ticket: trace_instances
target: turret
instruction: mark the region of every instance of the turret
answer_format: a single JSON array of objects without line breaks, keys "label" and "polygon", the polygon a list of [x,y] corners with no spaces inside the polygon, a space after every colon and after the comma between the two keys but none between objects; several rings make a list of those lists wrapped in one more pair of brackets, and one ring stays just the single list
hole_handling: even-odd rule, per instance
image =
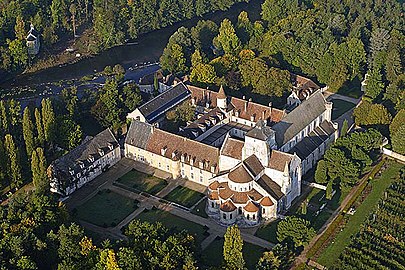
[{"label": "turret", "polygon": [[217,107],[221,108],[222,109],[226,109],[227,107],[227,97],[224,90],[222,84],[217,95]]}]

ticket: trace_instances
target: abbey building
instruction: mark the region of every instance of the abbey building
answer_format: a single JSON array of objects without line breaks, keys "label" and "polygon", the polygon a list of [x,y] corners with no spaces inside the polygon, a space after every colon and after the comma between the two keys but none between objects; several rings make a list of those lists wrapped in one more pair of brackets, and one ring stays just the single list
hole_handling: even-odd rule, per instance
[{"label": "abbey building", "polygon": [[[170,173],[173,178],[184,178],[206,186],[208,190],[207,209],[208,214],[223,224],[237,223],[243,226],[257,225],[262,219],[275,218],[290,207],[294,199],[301,195],[301,177],[314,166],[316,161],[321,158],[329,144],[337,139],[337,125],[331,121],[332,103],[326,101],[319,87],[310,80],[296,75],[293,91],[289,98],[286,108],[282,110],[274,108],[271,104],[263,105],[254,102],[250,99],[227,96],[222,86],[218,92],[189,85],[179,83],[138,108],[127,116],[132,120],[125,143],[125,156]],[[159,128],[167,112],[184,103],[188,103],[195,109],[196,119],[174,133]]]}]

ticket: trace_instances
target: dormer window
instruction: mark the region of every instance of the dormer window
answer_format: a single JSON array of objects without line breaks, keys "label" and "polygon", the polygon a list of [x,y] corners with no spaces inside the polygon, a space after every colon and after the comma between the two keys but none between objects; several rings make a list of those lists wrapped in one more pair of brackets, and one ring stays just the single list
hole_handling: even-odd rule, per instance
[{"label": "dormer window", "polygon": [[161,150],[161,155],[164,156],[165,156],[167,150],[167,146],[164,146]]},{"label": "dormer window", "polygon": [[90,163],[94,162],[94,156],[93,155],[89,155],[88,160]]},{"label": "dormer window", "polygon": [[109,150],[112,151],[114,148],[112,144],[110,142],[108,145]]},{"label": "dormer window", "polygon": [[204,167],[204,163],[205,162],[201,161],[199,163],[199,168],[203,169]]},{"label": "dormer window", "polygon": [[215,166],[213,164],[211,167],[211,172],[214,173],[215,171]]},{"label": "dormer window", "polygon": [[105,153],[104,152],[102,149],[99,149],[98,152],[100,156],[104,156]]},{"label": "dormer window", "polygon": [[69,172],[72,177],[74,174],[74,170],[71,168],[69,168]]},{"label": "dormer window", "polygon": [[182,155],[181,156],[181,162],[185,163],[183,162],[185,162],[185,158],[186,154]]},{"label": "dormer window", "polygon": [[83,169],[84,169],[85,166],[83,162],[81,161],[79,161],[78,164],[82,170]]}]

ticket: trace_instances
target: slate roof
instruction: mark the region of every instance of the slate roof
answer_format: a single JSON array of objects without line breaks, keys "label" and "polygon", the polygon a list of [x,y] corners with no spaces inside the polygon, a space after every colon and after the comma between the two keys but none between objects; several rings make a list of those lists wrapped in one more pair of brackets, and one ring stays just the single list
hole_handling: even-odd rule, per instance
[{"label": "slate roof", "polygon": [[264,189],[274,198],[278,201],[279,200],[284,196],[284,194],[281,190],[281,187],[268,176],[267,175],[263,175],[262,177],[257,180],[257,183]]},{"label": "slate roof", "polygon": [[308,136],[304,138],[292,148],[289,152],[292,153],[296,153],[298,157],[302,160],[304,160],[324,142],[333,134],[336,130],[331,123],[327,121],[323,121],[320,126],[316,127],[315,130],[311,132]]},{"label": "slate roof", "polygon": [[243,161],[243,162],[251,173],[255,176],[257,175],[264,170],[264,168],[261,163],[259,159],[255,156],[257,155],[251,155]]},{"label": "slate roof", "polygon": [[149,141],[150,137],[151,136],[153,127],[149,124],[133,120],[127,133],[125,143],[142,149],[145,149],[148,141]]},{"label": "slate roof", "polygon": [[161,116],[167,111],[186,99],[190,96],[190,93],[186,87],[183,83],[178,83],[178,84],[157,96],[149,101],[138,107],[139,110],[144,116],[148,122],[152,122]]},{"label": "slate roof", "polygon": [[261,140],[267,140],[268,137],[273,135],[274,133],[274,132],[270,127],[266,126],[265,122],[263,120],[259,120],[261,121],[258,121],[255,127],[248,132],[247,132],[246,136],[247,136]]},{"label": "slate roof", "polygon": [[276,141],[278,146],[281,147],[285,144],[310,124],[314,120],[326,110],[326,101],[319,89],[307,100],[303,101],[300,105],[289,113],[279,122],[275,124],[272,128],[276,133]]},{"label": "slate roof", "polygon": [[91,155],[95,161],[101,157],[98,150],[103,150],[105,155],[110,152],[109,145],[113,145],[113,149],[119,146],[118,142],[112,133],[110,129],[106,129],[93,137],[87,137],[83,142],[83,143],[71,151],[67,154],[59,158],[51,163],[51,167],[56,171],[70,177],[69,171],[72,170],[76,173],[83,171],[80,167],[79,162],[81,162],[87,167],[91,163],[87,160]]}]

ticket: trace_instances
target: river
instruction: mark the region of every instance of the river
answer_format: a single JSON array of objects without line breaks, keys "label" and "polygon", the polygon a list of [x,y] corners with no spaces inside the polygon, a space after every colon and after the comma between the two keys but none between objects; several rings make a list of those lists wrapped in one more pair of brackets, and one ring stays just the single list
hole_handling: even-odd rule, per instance
[{"label": "river", "polygon": [[[21,89],[21,87],[32,87],[39,86],[62,80],[68,80],[77,79],[87,75],[91,75],[103,70],[105,66],[110,65],[120,64],[126,68],[134,67],[151,62],[157,62],[170,36],[181,26],[192,28],[200,19],[211,20],[219,24],[225,17],[235,22],[240,12],[244,10],[248,12],[251,21],[260,19],[261,6],[262,0],[251,0],[251,3],[238,3],[234,5],[227,11],[219,11],[185,21],[177,23],[171,26],[141,35],[140,37],[129,45],[123,45],[111,48],[93,57],[80,60],[76,63],[63,66],[50,68],[29,74],[24,74],[17,76],[14,80],[3,83],[0,88],[10,91]],[[140,69],[131,72],[138,72],[145,73]],[[138,77],[139,73],[135,73],[134,77]]]}]

